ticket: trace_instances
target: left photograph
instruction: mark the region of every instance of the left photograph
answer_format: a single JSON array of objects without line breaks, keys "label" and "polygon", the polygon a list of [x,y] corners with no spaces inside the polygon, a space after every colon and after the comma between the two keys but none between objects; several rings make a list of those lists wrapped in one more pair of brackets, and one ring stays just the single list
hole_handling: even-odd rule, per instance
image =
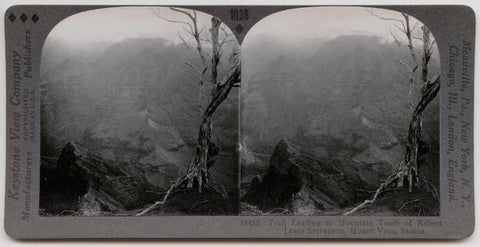
[{"label": "left photograph", "polygon": [[235,215],[239,214],[238,158],[237,154],[240,74],[239,45],[231,31],[219,19],[201,12],[182,8],[150,7],[121,7],[92,10],[73,15],[59,23],[49,34],[42,50],[41,65],[41,154],[40,216],[119,216],[172,215]]}]

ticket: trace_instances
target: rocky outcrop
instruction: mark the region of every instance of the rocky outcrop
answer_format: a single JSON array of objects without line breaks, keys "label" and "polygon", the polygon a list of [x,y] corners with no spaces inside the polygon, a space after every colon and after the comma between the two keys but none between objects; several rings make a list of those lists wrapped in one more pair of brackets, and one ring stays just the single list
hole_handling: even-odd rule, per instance
[{"label": "rocky outcrop", "polygon": [[241,200],[253,205],[257,205],[261,210],[266,210],[284,206],[289,203],[293,195],[299,192],[304,186],[303,174],[304,172],[302,167],[298,163],[295,156],[295,151],[283,140],[278,143],[272,156],[270,162],[268,173],[262,178],[258,176],[252,180],[249,190]]},{"label": "rocky outcrop", "polygon": [[[41,186],[40,207],[43,214],[48,215],[107,215],[116,214],[127,215],[134,214],[139,210],[152,203],[163,198],[164,193],[183,172],[175,166],[151,165],[161,158],[154,155],[147,160],[146,158],[136,163],[120,161],[112,161],[104,156],[80,146],[70,141],[64,147],[58,159],[42,157],[41,176]],[[233,214],[239,211],[234,202],[238,201],[238,195],[227,189],[227,198],[217,191],[213,189],[200,194],[195,190],[183,190],[173,193],[170,197],[168,203],[153,214],[189,214],[216,215]],[[221,179],[225,180],[225,174]]]},{"label": "rocky outcrop", "polygon": [[363,174],[368,174],[364,169],[371,169],[368,167],[358,167],[352,164],[346,163],[333,159],[325,160],[311,153],[299,149],[295,145],[282,139],[276,146],[270,160],[268,171],[263,177],[257,176],[251,181],[249,189],[242,198],[241,201],[257,207],[262,211],[267,212],[275,208],[285,208],[292,211],[312,209],[313,210],[336,209],[344,207],[363,199],[369,195],[366,191],[374,189],[377,185],[375,180]]},{"label": "rocky outcrop", "polygon": [[[310,53],[287,52],[287,45],[275,45],[275,50],[257,49],[244,49],[242,54],[243,62],[248,65],[242,73],[241,118],[241,140],[243,149],[241,154],[242,174],[242,193],[246,193],[254,176],[267,174],[269,160],[279,139],[288,139],[315,160],[323,161],[327,164],[338,163],[339,169],[356,170],[362,181],[378,186],[381,180],[390,175],[404,157],[406,137],[408,130],[410,111],[408,104],[408,76],[391,57],[400,57],[408,51],[393,44],[382,42],[378,38],[359,35],[350,35],[337,38],[311,47]],[[431,144],[438,143],[438,98],[429,105],[429,109],[425,113],[422,134],[426,141]],[[250,63],[254,57],[265,57],[263,53],[268,50],[269,56],[261,66],[255,67]],[[431,74],[438,73],[438,59],[432,59],[429,69]],[[268,40],[261,37],[253,42],[247,43],[254,48]],[[424,161],[431,166],[439,163],[433,155]],[[433,151],[438,153],[438,147],[432,146]]]},{"label": "rocky outcrop", "polygon": [[[155,195],[147,193],[153,186],[140,171],[135,169],[127,164],[122,164],[106,160],[99,156],[82,148],[71,142],[69,142],[63,149],[61,155],[58,159],[55,165],[47,166],[42,166],[42,193],[40,207],[50,214],[60,214],[64,211],[80,211],[84,208],[88,208],[92,205],[81,205],[84,203],[95,203],[100,210],[110,212],[123,211],[141,207],[146,204],[154,200]],[[87,215],[90,212],[82,212]]]}]

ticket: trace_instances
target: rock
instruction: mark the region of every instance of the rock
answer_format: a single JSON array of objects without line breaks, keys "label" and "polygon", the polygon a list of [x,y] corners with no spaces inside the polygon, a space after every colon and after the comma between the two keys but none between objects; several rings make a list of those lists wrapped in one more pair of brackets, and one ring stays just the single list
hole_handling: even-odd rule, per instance
[{"label": "rock", "polygon": [[[68,167],[62,168],[64,169],[57,168],[57,160],[50,158],[42,158],[42,164],[40,168],[41,177],[40,184],[41,189],[40,192],[40,208],[44,210],[45,215],[61,215],[67,211],[72,212],[77,210],[79,206],[78,203],[79,198],[88,192],[88,182],[81,173],[81,170]],[[67,151],[71,152],[71,151],[75,150],[67,146]]]},{"label": "rock", "polygon": [[140,111],[129,115],[106,119],[103,120],[93,128],[87,131],[84,142],[98,146],[103,149],[114,149],[120,146],[134,150],[152,151],[156,145],[161,145],[164,150],[180,150],[185,144],[177,130],[170,121],[164,119],[160,121],[155,118],[152,114],[147,111]]},{"label": "rock", "polygon": [[[64,209],[87,213],[99,210],[112,210],[137,204],[142,200],[140,195],[148,201],[150,197],[161,196],[179,176],[183,175],[193,159],[203,109],[200,105],[198,81],[191,79],[191,75],[182,59],[190,54],[184,47],[159,39],[134,38],[121,41],[114,44],[107,43],[103,48],[91,53],[78,55],[64,51],[65,47],[57,45],[49,45],[45,51],[46,60],[42,62],[41,99],[42,185],[41,206],[56,212],[46,214],[57,214]],[[233,89],[227,98],[215,112],[212,140],[219,148],[219,152],[210,171],[227,192],[238,191],[238,169],[235,145],[238,141],[238,109],[239,89]],[[101,180],[101,188],[92,189],[90,180],[84,181],[85,175],[79,164],[86,161],[74,161],[64,162],[66,174],[58,174],[57,161],[64,150],[65,144],[72,140],[88,158],[94,152],[99,160],[108,164],[99,166],[116,168],[126,175],[108,177]],[[228,73],[228,56],[223,56],[218,69],[220,80]],[[136,184],[150,192],[137,193],[127,183]],[[136,193],[138,198],[130,202],[130,198],[122,198],[127,193]],[[68,183],[79,178],[77,189]],[[237,43],[226,44],[225,49],[232,49]],[[199,64],[198,59],[191,63]],[[110,206],[101,205],[99,201]]]},{"label": "rock", "polygon": [[310,210],[339,209],[352,203],[366,199],[369,195],[358,191],[373,190],[376,185],[370,181],[363,180],[361,174],[361,170],[353,164],[343,163],[341,161],[333,159],[325,159],[318,157],[311,153],[299,149],[295,145],[282,139],[276,146],[270,160],[268,171],[263,177],[258,176],[252,179],[250,186],[241,201],[257,207],[262,211],[266,212],[278,207],[293,210],[299,210],[303,212]]},{"label": "rock", "polygon": [[283,207],[291,200],[292,196],[301,190],[304,184],[303,179],[303,170],[297,163],[295,159],[295,151],[282,139],[277,145],[271,158],[268,172],[261,180],[258,176],[253,179],[249,190],[241,200],[250,204],[258,206],[261,210],[269,210],[278,207]]},{"label": "rock", "polygon": [[88,147],[89,150],[94,150],[105,159],[114,161],[117,163],[125,164],[122,168],[129,174],[143,177],[152,191],[166,191],[175,180],[186,170],[188,165],[191,161],[193,153],[192,149],[186,146],[180,135],[168,118],[167,114],[164,110],[157,108],[155,111],[151,110],[140,111],[133,114],[103,120],[93,128],[89,129],[82,140],[82,146]]},{"label": "rock", "polygon": [[[134,174],[133,169],[128,169],[128,165],[109,161],[91,152],[85,150],[71,142],[65,145],[56,164],[55,170],[51,169],[42,171],[42,186],[46,187],[41,189],[47,197],[41,196],[41,207],[51,213],[62,213],[58,210],[69,210],[73,211],[83,208],[88,208],[88,205],[81,205],[81,201],[91,201],[91,199],[85,200],[84,196],[89,194],[89,199],[93,197],[103,210],[112,212],[127,210],[140,207],[154,200],[153,198],[146,193],[150,186],[140,172]],[[63,205],[56,205],[58,203]]]}]

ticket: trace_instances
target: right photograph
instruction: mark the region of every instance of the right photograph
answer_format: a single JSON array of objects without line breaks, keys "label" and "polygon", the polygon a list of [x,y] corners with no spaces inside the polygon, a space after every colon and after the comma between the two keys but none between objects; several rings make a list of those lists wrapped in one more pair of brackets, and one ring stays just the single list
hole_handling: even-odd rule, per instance
[{"label": "right photograph", "polygon": [[439,116],[440,60],[434,36],[425,24],[406,13],[376,8],[350,7],[314,7],[282,11],[260,20],[247,34],[242,45],[242,83],[240,98],[240,172],[241,176],[240,197],[242,215],[351,215],[392,216],[440,216],[439,187]]}]

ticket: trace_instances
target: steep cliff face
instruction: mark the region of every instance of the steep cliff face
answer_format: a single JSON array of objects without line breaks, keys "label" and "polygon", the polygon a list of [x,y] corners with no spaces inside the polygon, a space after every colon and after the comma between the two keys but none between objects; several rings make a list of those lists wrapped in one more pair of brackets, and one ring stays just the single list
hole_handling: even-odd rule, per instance
[{"label": "steep cliff face", "polygon": [[[200,87],[195,72],[185,65],[183,61],[199,62],[183,46],[170,44],[162,39],[138,39],[126,39],[119,43],[111,45],[100,53],[88,59],[66,56],[62,59],[58,57],[48,59],[50,53],[55,53],[55,47],[46,48],[44,57],[41,77],[42,129],[42,154],[46,156],[58,156],[66,142],[73,140],[81,144],[85,131],[95,132],[95,129],[105,128],[114,121],[130,120],[129,116],[148,112],[148,118],[178,133],[186,144],[195,145],[198,128],[202,115],[199,97]],[[234,89],[216,113],[214,140],[219,145],[230,148],[234,147],[237,139],[238,101],[238,90]],[[219,69],[219,78],[225,75],[228,62],[224,62]]]},{"label": "steep cliff face", "polygon": [[[409,51],[394,44],[380,41],[378,37],[353,35],[345,36],[311,47],[312,52],[308,54],[298,54],[285,52],[284,47],[278,49],[277,56],[258,68],[246,67],[247,81],[242,82],[241,113],[241,179],[241,190],[244,201],[258,206],[262,211],[276,207],[289,208],[290,212],[302,212],[310,210],[323,210],[327,213],[363,200],[370,195],[369,191],[374,189],[395,170],[404,157],[406,138],[411,117],[408,101],[408,74],[395,60]],[[428,106],[424,116],[423,136],[430,147],[428,154],[421,159],[425,170],[438,184],[438,139],[439,119],[438,98]],[[281,157],[279,150],[291,158],[283,165],[297,167],[306,174],[300,183],[303,189],[297,191],[296,187],[284,188],[278,177],[274,176],[272,160],[276,157]],[[432,75],[438,73],[438,61],[434,59],[429,68]],[[281,199],[271,198],[276,192],[282,194]],[[258,50],[254,57],[261,57],[261,50]],[[288,142],[289,149],[279,149]],[[261,187],[272,187],[272,191]],[[287,194],[296,191],[294,195]]]},{"label": "steep cliff face", "polygon": [[[40,206],[44,215],[134,215],[146,206],[162,198],[166,189],[161,186],[169,187],[173,181],[181,175],[177,167],[159,167],[148,164],[138,165],[134,163],[108,160],[94,152],[89,151],[71,142],[64,147],[60,156],[56,162],[50,161],[49,165],[44,164],[40,167],[42,172]],[[230,202],[217,192],[213,190],[200,194],[193,190],[186,190],[172,194],[168,203],[160,209],[149,214],[203,214],[207,215],[224,214],[231,214],[236,212],[235,204]],[[235,194],[228,197],[236,199]]]},{"label": "steep cliff face", "polygon": [[[111,212],[115,212],[128,210],[140,207],[152,200],[152,197],[148,198],[146,191],[155,187],[156,185],[148,183],[144,175],[133,166],[127,163],[117,162],[106,160],[94,153],[86,150],[70,142],[64,148],[55,165],[50,167],[42,166],[41,196],[40,207],[48,213],[53,214],[61,214],[65,211],[74,211],[81,212],[87,215],[91,213],[104,211]],[[91,210],[97,206],[98,210]],[[91,201],[85,201],[88,197]],[[66,202],[68,206],[64,205]]]},{"label": "steep cliff face", "polygon": [[[60,161],[71,143],[75,143],[75,152],[91,161],[98,160],[103,166],[108,165],[122,170],[126,175],[107,175],[111,178],[119,177],[106,184],[102,183],[103,189],[82,191],[71,198],[75,205],[79,196],[91,205],[107,205],[105,209],[109,211],[142,206],[153,197],[161,195],[183,173],[192,161],[202,114],[200,103],[200,86],[195,73],[183,61],[199,62],[184,46],[158,39],[135,38],[124,40],[115,44],[102,45],[96,54],[71,55],[71,52],[59,52],[58,49],[69,49],[61,46],[48,46],[44,49],[41,78],[41,131],[42,179],[46,180],[51,177]],[[238,169],[235,147],[238,142],[238,90],[234,89],[216,112],[214,124],[213,141],[221,148],[211,172],[228,192],[237,190]],[[134,177],[138,189],[132,191],[132,202],[124,198],[127,193],[116,191],[129,188],[127,182]],[[219,79],[226,74],[228,63],[224,55],[219,71]],[[45,195],[50,206],[62,203],[53,197]],[[54,192],[56,182],[49,185],[49,191]],[[74,161],[81,168],[84,162]],[[105,201],[98,204],[97,197]],[[226,46],[234,46],[233,42]]]},{"label": "steep cliff face", "polygon": [[[359,177],[373,176],[364,171],[369,169],[375,174],[384,174],[395,169],[403,157],[410,116],[408,93],[408,75],[395,60],[407,51],[394,44],[382,42],[376,37],[353,35],[340,37],[334,40],[319,43],[310,54],[292,54],[286,57],[283,49],[278,49],[277,58],[259,68],[250,68],[246,71],[248,80],[242,83],[241,111],[242,149],[241,153],[242,171],[242,189],[244,193],[254,175],[263,175],[268,171],[269,159],[280,139],[287,139],[301,150],[314,153],[316,157],[327,160],[339,160],[343,163],[361,168]],[[434,100],[425,113],[424,128],[424,137],[432,144],[438,143],[438,100]],[[432,75],[438,72],[437,61],[433,60],[430,70]],[[428,159],[427,163],[436,162]],[[434,145],[431,150],[438,148]]]},{"label": "steep cliff face", "polygon": [[287,208],[294,214],[300,210],[339,209],[366,198],[365,191],[373,190],[379,183],[380,177],[389,175],[390,169],[383,168],[386,164],[380,163],[368,166],[357,166],[353,163],[343,162],[339,159],[325,159],[313,153],[302,151],[299,147],[282,139],[276,146],[271,157],[267,173],[263,176],[258,176],[252,179],[249,188],[241,200],[266,212],[275,208]]},{"label": "steep cliff face", "polygon": [[303,188],[304,184],[303,176],[305,172],[303,166],[302,168],[295,156],[295,152],[283,139],[276,147],[271,159],[267,174],[262,177],[258,176],[251,181],[250,189],[244,196],[242,200],[254,205],[258,205],[261,210],[270,210],[276,207],[281,207],[287,205],[290,201],[293,195],[299,192]]}]

